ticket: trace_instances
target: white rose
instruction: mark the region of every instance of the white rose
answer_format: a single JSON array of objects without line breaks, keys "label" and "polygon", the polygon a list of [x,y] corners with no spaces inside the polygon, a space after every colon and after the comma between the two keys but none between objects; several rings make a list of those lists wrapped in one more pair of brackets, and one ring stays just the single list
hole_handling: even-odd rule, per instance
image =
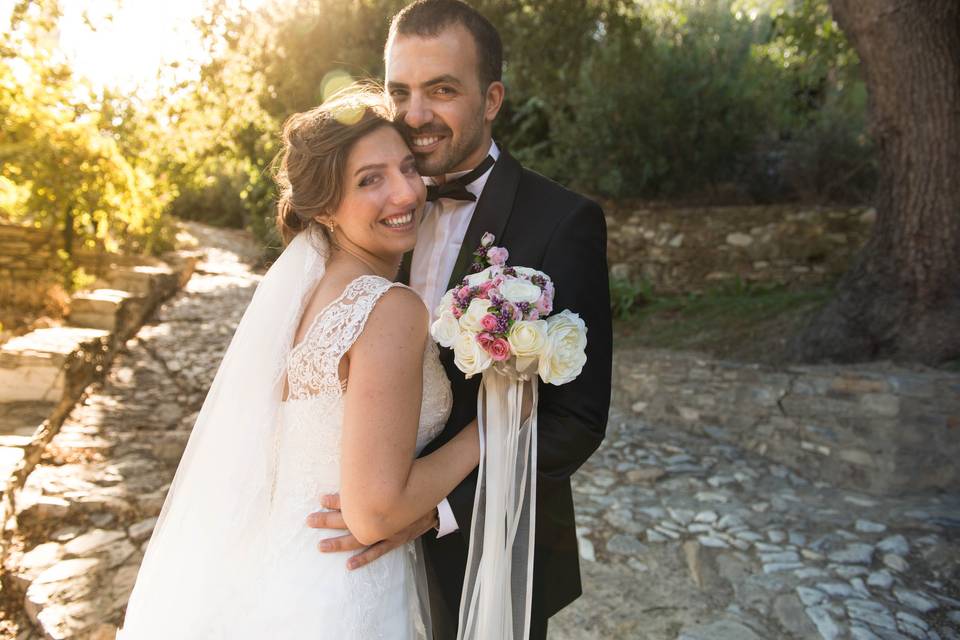
[{"label": "white rose", "polygon": [[522,372],[524,371],[539,358],[546,344],[548,325],[544,319],[535,321],[518,321],[514,323],[507,337],[509,343],[513,352],[517,358],[517,369]]},{"label": "white rose", "polygon": [[476,374],[481,373],[491,365],[492,359],[489,355],[477,342],[474,335],[470,333],[462,332],[456,339],[453,346],[454,352],[454,361],[457,367],[469,378]]},{"label": "white rose", "polygon": [[513,303],[519,303],[524,302],[532,304],[538,300],[541,295],[541,291],[539,287],[528,281],[520,278],[509,278],[499,286],[500,293],[504,298]]},{"label": "white rose", "polygon": [[460,333],[460,327],[458,321],[447,306],[447,310],[441,313],[438,318],[431,326],[431,333],[436,342],[442,346],[447,348],[451,348]]},{"label": "white rose", "polygon": [[449,290],[444,294],[434,312],[435,316],[439,318],[444,312],[451,313],[454,299],[453,296],[453,290]]},{"label": "white rose", "polygon": [[545,383],[560,385],[570,382],[580,374],[586,361],[585,349],[587,328],[578,315],[567,310],[550,317],[546,322],[548,326],[545,350],[539,359],[538,372]]},{"label": "white rose", "polygon": [[490,301],[486,299],[474,298],[471,302],[465,313],[461,316],[459,323],[462,330],[475,333],[483,332],[483,328],[479,321],[489,312],[490,305]]},{"label": "white rose", "polygon": [[518,267],[513,267],[516,273],[529,279],[536,275],[549,279],[544,273],[535,269],[527,267],[520,266]]},{"label": "white rose", "polygon": [[490,279],[495,275],[494,270],[498,273],[501,269],[499,267],[491,266],[477,273],[468,275],[465,279],[468,285],[472,287],[478,286],[482,283]]}]

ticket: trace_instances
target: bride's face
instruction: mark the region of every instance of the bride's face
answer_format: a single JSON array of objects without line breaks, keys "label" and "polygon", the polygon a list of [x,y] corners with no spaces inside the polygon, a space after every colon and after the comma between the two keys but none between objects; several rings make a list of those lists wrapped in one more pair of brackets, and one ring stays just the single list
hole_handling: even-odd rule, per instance
[{"label": "bride's face", "polygon": [[400,255],[412,249],[415,243],[419,213],[425,201],[426,189],[417,170],[414,157],[400,135],[392,126],[382,126],[356,142],[348,157],[346,169],[343,198],[334,216],[338,234],[371,254],[383,257]]}]

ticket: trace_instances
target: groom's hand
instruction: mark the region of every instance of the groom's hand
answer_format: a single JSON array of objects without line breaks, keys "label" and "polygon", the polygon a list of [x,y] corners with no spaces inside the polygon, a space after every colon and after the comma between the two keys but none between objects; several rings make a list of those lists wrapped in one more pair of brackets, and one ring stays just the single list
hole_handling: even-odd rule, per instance
[{"label": "groom's hand", "polygon": [[347,531],[345,535],[322,540],[318,545],[321,552],[335,552],[363,550],[350,558],[347,563],[348,569],[353,570],[365,566],[389,552],[415,539],[439,525],[437,510],[433,510],[393,536],[367,547],[359,542],[350,534],[340,511],[339,494],[323,495],[321,501],[322,506],[331,511],[315,512],[310,514],[307,519],[308,526],[313,528],[340,529]]}]

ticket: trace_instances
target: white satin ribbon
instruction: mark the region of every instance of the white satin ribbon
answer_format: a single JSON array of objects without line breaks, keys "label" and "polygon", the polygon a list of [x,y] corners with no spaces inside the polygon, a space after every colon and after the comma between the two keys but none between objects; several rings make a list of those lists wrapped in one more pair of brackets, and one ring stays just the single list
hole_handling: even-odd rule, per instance
[{"label": "white satin ribbon", "polygon": [[521,415],[524,381],[495,369],[484,371],[478,398],[478,420],[481,443],[480,460],[464,586],[460,603],[458,640],[526,640],[530,630],[535,526],[537,439],[537,377],[532,377],[533,404],[529,420],[521,426]]}]

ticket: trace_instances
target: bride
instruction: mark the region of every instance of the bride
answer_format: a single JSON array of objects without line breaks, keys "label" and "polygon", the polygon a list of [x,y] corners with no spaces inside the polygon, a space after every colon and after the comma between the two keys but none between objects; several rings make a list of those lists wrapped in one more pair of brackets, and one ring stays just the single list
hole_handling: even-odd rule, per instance
[{"label": "bride", "polygon": [[479,463],[479,439],[475,423],[434,453],[416,460],[416,455],[441,429],[451,408],[451,392],[434,343],[428,337],[428,310],[414,291],[392,282],[403,254],[412,249],[426,192],[410,152],[375,93],[355,88],[312,110],[292,116],[283,129],[284,150],[276,177],[281,190],[277,224],[289,244],[262,280],[237,329],[199,415],[145,555],[118,638],[125,640],[164,639],[328,638],[355,639],[430,637],[416,546],[401,547],[368,566],[349,572],[344,554],[318,553],[318,542],[336,532],[312,529],[305,522],[323,494],[340,492],[343,518],[358,540],[369,545],[406,528],[437,504]]}]

